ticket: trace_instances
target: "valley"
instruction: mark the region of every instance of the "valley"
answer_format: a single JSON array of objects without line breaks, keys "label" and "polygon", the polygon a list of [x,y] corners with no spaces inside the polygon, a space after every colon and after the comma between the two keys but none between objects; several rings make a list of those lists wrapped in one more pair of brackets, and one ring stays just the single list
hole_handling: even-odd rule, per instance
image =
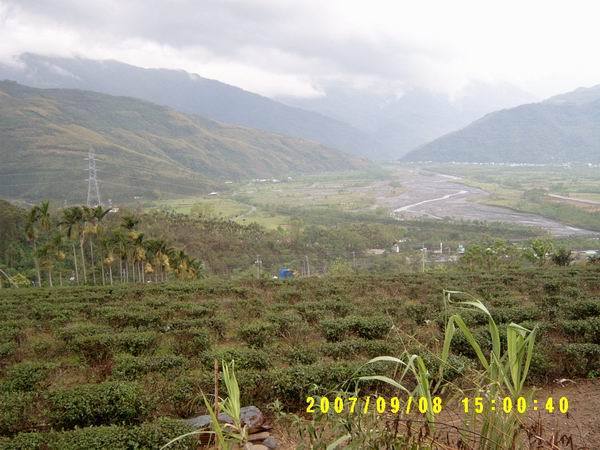
[{"label": "valley", "polygon": [[[354,212],[380,210],[400,220],[424,218],[438,220],[497,222],[540,229],[556,237],[595,237],[598,232],[514,208],[494,204],[492,199],[496,194],[463,177],[436,172],[445,168],[399,164],[391,164],[377,171],[334,173],[304,177],[284,182],[268,180],[257,182],[229,185],[227,191],[214,196],[191,197],[178,200],[168,200],[146,204],[149,208],[166,207],[178,212],[190,213],[194,207],[199,211],[211,212],[242,223],[254,221],[270,228],[276,228],[289,222],[289,217],[283,212],[275,212],[277,208],[292,207],[334,208],[339,211]],[[594,204],[594,200],[585,200],[585,204]]]}]

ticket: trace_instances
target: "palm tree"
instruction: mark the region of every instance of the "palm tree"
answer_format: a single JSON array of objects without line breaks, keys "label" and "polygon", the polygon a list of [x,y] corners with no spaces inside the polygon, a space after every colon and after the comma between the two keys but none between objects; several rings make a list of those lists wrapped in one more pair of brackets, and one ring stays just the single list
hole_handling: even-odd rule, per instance
[{"label": "palm tree", "polygon": [[30,211],[27,218],[26,227],[26,232],[28,240],[32,242],[34,263],[35,265],[37,279],[37,283],[38,287],[41,287],[41,276],[37,248],[37,230],[36,226],[39,220],[40,216],[39,207],[35,205]]},{"label": "palm tree", "polygon": [[63,218],[59,225],[67,226],[66,235],[71,242],[73,257],[76,281],[79,285],[79,276],[76,251],[75,248],[75,241],[79,235],[79,229],[82,219],[83,212],[80,207],[75,206],[63,210]]},{"label": "palm tree", "polygon": [[[65,255],[61,248],[63,235],[59,232],[53,234],[52,238],[50,239],[41,247],[39,251],[42,258],[42,264],[47,272],[48,276],[48,283],[50,287],[53,287],[53,281],[52,272],[55,262],[64,260]],[[61,277],[61,285],[62,283],[62,275]]]},{"label": "palm tree", "polygon": [[[94,236],[98,237],[100,223],[105,216],[111,211],[111,208],[105,209],[100,205],[93,208],[87,207],[83,207],[84,215],[87,223],[85,228],[86,232],[90,237],[89,240],[90,256],[92,269],[93,283],[96,284],[95,258],[94,253]],[[104,273],[103,278],[104,280]]]},{"label": "palm tree", "polygon": [[[122,219],[121,227],[127,231],[127,235],[128,241],[125,246],[126,264],[126,278],[129,282],[129,266],[132,259],[132,250],[133,246],[132,244],[138,236],[138,234],[135,228],[139,223],[139,219],[131,215],[126,215]],[[134,282],[135,280],[135,274],[133,266],[132,268],[132,276]]]},{"label": "palm tree", "polygon": [[118,244],[118,242],[115,233],[110,235],[104,235],[100,241],[100,245],[102,249],[102,253],[105,255],[102,260],[102,270],[103,284],[105,284],[105,267],[109,268],[108,269],[109,281],[110,285],[113,285],[112,265],[115,259],[114,255],[114,251]]}]

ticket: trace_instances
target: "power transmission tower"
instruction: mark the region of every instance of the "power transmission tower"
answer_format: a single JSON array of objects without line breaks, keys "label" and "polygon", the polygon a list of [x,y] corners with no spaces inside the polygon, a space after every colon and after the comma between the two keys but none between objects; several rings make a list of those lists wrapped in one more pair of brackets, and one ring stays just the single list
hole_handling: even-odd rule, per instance
[{"label": "power transmission tower", "polygon": [[257,255],[255,262],[255,263],[257,267],[257,278],[260,279],[262,266],[262,261],[260,257],[260,255]]},{"label": "power transmission tower", "polygon": [[99,187],[98,183],[96,166],[95,153],[94,149],[90,146],[87,159],[88,161],[88,184],[87,199],[86,203],[88,207],[101,205],[101,200]]}]

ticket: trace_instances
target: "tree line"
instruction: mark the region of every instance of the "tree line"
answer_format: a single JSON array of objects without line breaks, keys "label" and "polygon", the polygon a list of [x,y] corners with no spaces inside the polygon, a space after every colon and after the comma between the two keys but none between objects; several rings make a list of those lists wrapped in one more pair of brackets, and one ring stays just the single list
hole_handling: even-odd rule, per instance
[{"label": "tree line", "polygon": [[[35,286],[41,286],[45,284],[50,287],[64,283],[81,285],[90,284],[98,284],[162,282],[172,279],[188,280],[197,278],[202,272],[202,263],[182,250],[172,247],[164,239],[150,239],[137,229],[141,219],[131,214],[124,215],[118,220],[106,221],[107,217],[112,210],[101,206],[73,206],[62,209],[56,217],[51,214],[49,202],[45,201],[32,207],[28,212],[25,225],[26,240],[30,244],[35,271]],[[66,273],[68,280],[63,280]]]}]

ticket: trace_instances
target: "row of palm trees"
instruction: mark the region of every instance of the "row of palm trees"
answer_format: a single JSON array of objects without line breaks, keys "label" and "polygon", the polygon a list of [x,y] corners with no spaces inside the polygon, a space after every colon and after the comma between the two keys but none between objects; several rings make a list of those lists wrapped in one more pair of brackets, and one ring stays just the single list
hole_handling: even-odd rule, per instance
[{"label": "row of palm trees", "polygon": [[140,221],[137,217],[130,215],[123,216],[118,224],[113,221],[107,226],[105,219],[111,210],[103,207],[74,206],[63,209],[58,220],[51,216],[49,203],[46,201],[33,207],[29,212],[26,224],[26,236],[32,247],[37,287],[42,285],[42,273],[45,273],[46,283],[51,287],[55,285],[54,272],[58,270],[60,286],[63,284],[63,272],[68,266],[71,274],[69,280],[78,284],[99,284],[130,283],[163,282],[173,278],[187,280],[197,278],[201,270],[201,263],[184,252],[170,247],[163,239],[146,239],[144,234],[137,230]]}]

